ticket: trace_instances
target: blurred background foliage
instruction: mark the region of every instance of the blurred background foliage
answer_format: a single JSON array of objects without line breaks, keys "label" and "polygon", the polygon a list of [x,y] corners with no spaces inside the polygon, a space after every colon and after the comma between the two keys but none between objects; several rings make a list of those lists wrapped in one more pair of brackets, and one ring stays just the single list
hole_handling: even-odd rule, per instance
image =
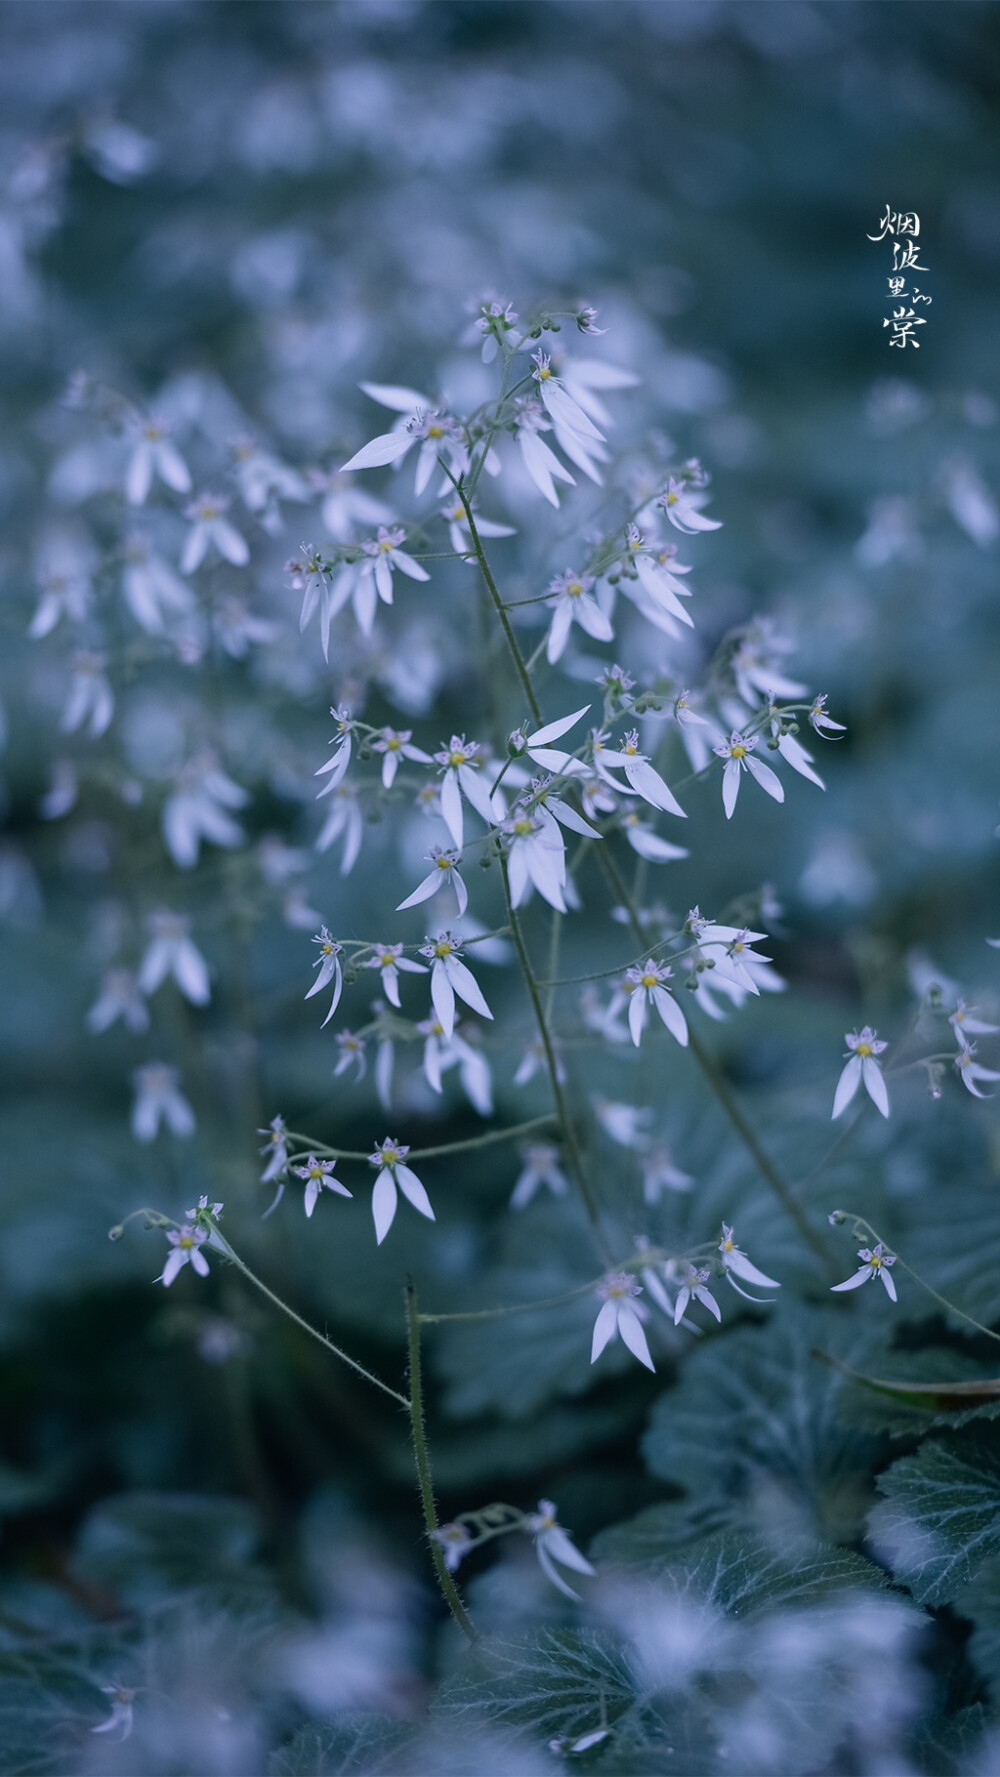
[{"label": "blurred background foliage", "polygon": [[[168,386],[178,412],[197,386],[220,438],[249,430],[295,467],[333,469],[374,429],[361,378],[464,389],[464,302],[494,288],[521,309],[593,300],[610,330],[600,350],[641,377],[634,401],[665,455],[702,457],[724,528],[697,557],[704,659],[734,627],[763,612],[796,644],[788,667],[829,699],[847,739],[823,751],[825,796],[794,780],[782,810],[757,797],[726,827],[714,779],[686,800],[699,844],[656,885],[674,912],[760,906],[789,993],[757,1001],[709,1035],[763,1138],[816,1215],[842,1199],[869,1216],[943,1292],[981,1319],[1000,1317],[997,1119],[950,1078],[936,1104],[917,1074],[899,1082],[888,1127],[869,1117],[821,1173],[843,1030],[868,1018],[896,1040],[929,980],[996,1010],[998,726],[997,520],[1000,20],[995,4],[800,0],[225,0],[11,3],[0,5],[0,558],[5,739],[0,867],[3,1198],[0,1202],[0,1511],[7,1520],[0,1586],[0,1721],[9,1733],[4,1769],[187,1772],[465,1770],[476,1732],[476,1772],[549,1769],[552,1757],[506,1739],[482,1680],[452,1676],[430,1728],[409,1729],[447,1665],[400,1419],[223,1271],[158,1292],[159,1236],[107,1243],[106,1228],[143,1202],[178,1214],[201,1193],[225,1200],[230,1237],[273,1285],[384,1375],[403,1375],[402,1272],[435,1310],[559,1293],[592,1271],[583,1228],[561,1202],[505,1217],[518,1159],[505,1145],[434,1164],[435,1228],[409,1221],[376,1253],[360,1172],[354,1208],[305,1225],[291,1201],[265,1223],[254,1130],[277,1112],[321,1139],[366,1149],[388,1126],[371,1090],[331,1090],[332,1045],[302,1001],[312,957],[257,866],[262,836],[308,845],[311,773],[329,741],[328,704],[370,660],[300,647],[283,565],[317,519],[290,507],[283,536],[254,536],[257,609],[282,630],[273,647],[213,667],[230,771],[252,791],[244,851],[209,854],[182,892],[215,978],[212,1007],[196,1012],[164,988],[151,1039],[83,1027],[109,958],[138,944],[144,913],[182,894],[146,805],[122,819],[123,774],[167,775],[194,696],[173,672],[124,705],[122,754],[58,735],[68,670],[61,646],[26,640],[46,525],[87,526],[97,552],[113,540],[118,466],[62,399],[80,369],[142,405]],[[581,1543],[640,1512],[658,1550],[781,1524],[856,1551],[899,1426],[858,1422],[811,1346],[888,1367],[931,1345],[960,1366],[958,1327],[907,1289],[895,1321],[882,1297],[841,1314],[793,1302],[699,1345],[667,1393],[683,1345],[664,1340],[653,1379],[616,1348],[590,1373],[589,1301],[430,1337],[432,1447],[443,1510],[550,1495]],[[789,1297],[815,1298],[815,1272],[682,1056],[581,1049],[573,1061],[577,1095],[646,1103],[695,1189],[641,1224],[633,1158],[600,1133],[594,1153],[621,1239],[709,1240],[723,1214]],[[965,1572],[922,1643],[928,1675],[906,1754],[925,1770],[959,1769],[981,1744],[998,1656],[986,1585]],[[339,932],[364,934],[393,907],[401,857],[384,821],[346,882],[329,856],[309,864],[302,890]],[[422,664],[413,630],[416,688],[401,692],[386,664],[367,719],[421,722],[424,744],[469,718],[464,633],[439,665]],[[929,307],[918,350],[888,349],[887,244],[869,241],[887,205],[919,211]],[[505,1549],[468,1587],[486,1629],[573,1623],[524,1550]],[[177,1062],[200,1123],[196,1141],[138,1147],[128,1131],[130,1069],[153,1056]],[[490,968],[488,990],[512,1035],[491,1049],[499,1124],[548,1110],[545,1084],[511,1085],[531,1023],[513,980]],[[596,871],[562,950],[567,974],[627,958]],[[419,1146],[477,1133],[480,1121],[451,1088],[442,1107],[406,1089],[390,1125]],[[145,1695],[143,1724],[123,1748],[89,1734],[116,1679]],[[782,1769],[823,1770],[842,1729],[833,1705],[816,1742],[773,1752]],[[77,760],[85,789],[65,818],[45,818],[53,758]],[[607,1770],[662,1769],[662,1748],[640,1728]],[[690,1721],[672,1728],[692,1770],[716,1770],[716,1751]],[[521,540],[503,559],[511,596],[535,592]],[[584,1665],[583,1694],[617,1696],[625,1680]],[[493,711],[512,725],[520,712],[500,666]],[[439,571],[461,627],[465,567]],[[527,1662],[569,1684],[554,1640]]]}]

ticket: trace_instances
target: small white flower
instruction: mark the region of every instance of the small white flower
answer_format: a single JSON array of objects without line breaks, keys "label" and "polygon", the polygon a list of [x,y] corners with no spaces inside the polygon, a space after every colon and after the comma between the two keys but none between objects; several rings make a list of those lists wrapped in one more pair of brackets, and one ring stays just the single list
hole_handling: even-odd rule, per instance
[{"label": "small white flower", "polygon": [[126,469],[125,488],[127,499],[132,504],[141,506],[145,501],[155,475],[176,493],[187,493],[191,486],[191,478],[187,466],[163,425],[155,420],[141,421],[135,421],[136,443]]},{"label": "small white flower", "polygon": [[975,1009],[968,1009],[963,999],[958,998],[954,1012],[949,1015],[949,1022],[953,1027],[958,1041],[963,1045],[965,1032],[975,1035],[996,1033],[1000,1027],[994,1024],[986,1022],[972,1015]]},{"label": "small white flower", "polygon": [[247,793],[206,757],[190,761],[180,775],[174,791],[165,801],[162,816],[164,839],[175,863],[182,868],[193,868],[197,862],[202,838],[224,847],[233,847],[241,844],[245,836],[243,830],[226,810],[245,806],[249,800]]},{"label": "small white flower", "polygon": [[324,853],[338,840],[344,842],[339,870],[342,877],[351,872],[359,856],[364,835],[364,822],[354,786],[343,781],[334,790],[332,803],[322,828],[315,842],[317,852]]},{"label": "small white flower", "polygon": [[539,1501],[538,1513],[526,1516],[525,1527],[533,1536],[540,1566],[548,1579],[565,1595],[576,1599],[580,1596],[571,1588],[557,1571],[556,1562],[579,1573],[593,1576],[596,1570],[574,1546],[567,1531],[557,1523],[557,1507],[554,1502],[544,1499]]},{"label": "small white flower", "polygon": [[752,756],[758,737],[742,734],[734,729],[729,740],[721,742],[714,747],[714,752],[727,761],[723,773],[722,793],[726,819],[731,818],[735,808],[743,772],[748,770],[764,790],[779,803],[784,802],[784,788],[772,769]]},{"label": "small white flower", "polygon": [[459,950],[460,940],[448,931],[439,933],[436,939],[429,938],[419,953],[432,960],[431,981],[431,995],[433,1004],[446,1038],[451,1039],[454,1028],[456,995],[474,1010],[491,1021],[493,1016],[472,973],[460,958]]},{"label": "small white flower", "polygon": [[333,755],[313,775],[328,777],[328,782],[318,794],[317,799],[330,793],[340,784],[346,773],[351,761],[354,725],[349,709],[344,705],[330,710],[337,724],[337,733],[331,743],[336,749]]},{"label": "small white flower", "polygon": [[356,1070],[354,1080],[359,1081],[364,1077],[366,1070],[365,1039],[346,1029],[337,1033],[336,1039],[340,1052],[337,1064],[333,1071],[335,1077],[341,1076],[353,1063]]},{"label": "small white flower", "polygon": [[[552,749],[550,742],[560,738],[582,718],[590,708],[589,704],[569,714],[543,726],[523,738],[520,731],[515,731],[509,738],[509,748],[519,755],[523,754],[546,770],[559,773],[570,772],[578,773],[585,769],[560,749]],[[589,836],[594,836],[591,829]]]},{"label": "small white flower", "polygon": [[[455,846],[461,851],[464,841],[463,794],[486,822],[491,825],[498,817],[491,803],[489,785],[482,767],[483,762],[480,756],[483,750],[479,743],[466,741],[464,736],[452,735],[449,745],[436,753],[433,758],[444,769],[440,792],[442,816],[448,828]],[[499,803],[499,818],[503,818],[504,808],[501,798]]]},{"label": "small white flower", "polygon": [[534,811],[522,807],[515,809],[511,817],[503,822],[503,830],[509,839],[507,862],[512,907],[518,907],[529,897],[533,886],[551,906],[563,914],[567,910],[563,892],[566,879],[564,843],[558,827],[550,816],[547,822],[539,808]]},{"label": "small white flower", "polygon": [[398,905],[396,911],[402,911],[429,899],[441,889],[451,887],[455,892],[459,915],[464,915],[468,905],[468,894],[464,881],[457,871],[461,861],[461,852],[433,846],[425,859],[432,864],[432,869],[408,898]]},{"label": "small white flower", "polygon": [[867,1024],[860,1033],[844,1033],[849,1053],[836,1090],[832,1116],[832,1121],[839,1117],[854,1097],[862,1080],[869,1096],[884,1117],[889,1115],[888,1097],[880,1065],[876,1059],[888,1046],[886,1040],[876,1040],[876,1034]]},{"label": "small white flower", "polygon": [[649,1140],[648,1127],[653,1118],[653,1111],[649,1106],[637,1107],[623,1102],[601,1099],[594,1101],[594,1111],[602,1127],[611,1140],[624,1147],[641,1151],[647,1148]]},{"label": "small white flower", "polygon": [[708,1268],[689,1264],[680,1279],[680,1286],[674,1309],[674,1324],[679,1325],[684,1316],[692,1298],[698,1300],[721,1323],[721,1311],[714,1297],[706,1286],[711,1274]]},{"label": "small white flower", "polygon": [[[183,1267],[189,1263],[198,1275],[204,1277],[209,1274],[209,1265],[201,1248],[212,1240],[210,1229],[194,1221],[198,1211],[192,1209],[186,1212],[190,1226],[167,1231],[167,1239],[172,1248],[160,1277],[155,1280],[169,1287]],[[216,1217],[221,1213],[223,1204],[215,1203],[211,1205],[211,1213]],[[209,1209],[207,1198],[203,1197],[199,1201],[199,1210]]]},{"label": "small white flower", "polygon": [[343,984],[343,977],[341,961],[342,945],[333,939],[326,926],[322,925],[319,934],[312,940],[319,948],[319,954],[313,966],[320,970],[315,981],[304,997],[307,1000],[322,991],[333,981],[333,995],[330,1008],[321,1028],[325,1028],[334,1014],[340,1001]]},{"label": "small white flower", "polygon": [[123,577],[123,590],[126,603],[134,618],[147,633],[157,635],[164,633],[168,617],[187,617],[196,607],[190,587],[152,550],[147,538],[134,534],[126,541]]},{"label": "small white flower", "polygon": [[460,1080],[467,1097],[479,1114],[485,1116],[492,1115],[493,1108],[491,1071],[485,1057],[456,1030],[446,1040],[440,1020],[436,1016],[419,1022],[416,1028],[424,1038],[423,1073],[432,1090],[439,1094],[443,1091],[442,1074],[451,1067],[458,1066]]},{"label": "small white flower", "polygon": [[412,730],[398,731],[388,726],[383,728],[379,739],[373,742],[373,750],[383,755],[381,779],[384,788],[391,788],[397,772],[400,761],[404,759],[425,764],[432,763],[430,755],[411,743]]},{"label": "small white flower", "polygon": [[429,1220],[436,1220],[424,1186],[412,1170],[404,1164],[410,1147],[387,1137],[369,1157],[369,1162],[379,1169],[373,1192],[372,1207],[378,1245],[382,1243],[392,1224],[397,1209],[397,1187],[417,1210]]},{"label": "small white flower", "polygon": [[310,1154],[304,1165],[292,1165],[291,1170],[305,1182],[304,1204],[306,1217],[311,1218],[321,1189],[326,1188],[349,1198],[353,1194],[334,1177],[334,1162],[330,1160],[319,1161],[315,1155]]},{"label": "small white flower", "polygon": [[287,1168],[288,1161],[287,1138],[287,1130],[284,1118],[279,1114],[273,1118],[268,1127],[258,1129],[257,1133],[265,1135],[267,1139],[259,1153],[268,1157],[264,1171],[261,1176],[261,1182],[268,1183],[280,1178]]},{"label": "small white flower", "polygon": [[978,1079],[994,1081],[1000,1079],[1000,1072],[983,1067],[974,1060],[976,1044],[966,1044],[959,1031],[959,1050],[954,1059],[954,1064],[963,1083],[971,1094],[979,1098],[985,1098],[991,1095],[980,1092],[975,1083]]},{"label": "small white flower", "polygon": [[176,1068],[158,1063],[153,1063],[134,1070],[132,1078],[136,1095],[131,1118],[132,1133],[138,1141],[149,1142],[156,1138],[161,1121],[165,1121],[173,1134],[183,1139],[194,1134],[195,1118],[191,1106],[178,1089],[179,1074]]},{"label": "small white flower", "polygon": [[889,1269],[895,1262],[895,1255],[883,1251],[882,1243],[878,1243],[873,1250],[867,1248],[859,1249],[858,1256],[864,1263],[852,1277],[832,1288],[833,1293],[851,1290],[876,1277],[880,1278],[892,1302],[897,1301],[897,1293]]},{"label": "small white flower", "polygon": [[400,1005],[398,978],[399,971],[415,973],[427,973],[426,966],[403,957],[403,943],[394,945],[386,944],[374,946],[372,957],[366,960],[364,967],[380,969],[382,987],[390,1004],[399,1009]]},{"label": "small white flower", "polygon": [[210,998],[209,974],[205,960],[189,936],[190,922],[187,918],[165,910],[151,914],[147,922],[152,938],[142,959],[138,984],[141,992],[146,995],[154,993],[168,975],[172,975],[180,991],[193,1005],[206,1005]]},{"label": "small white flower", "polygon": [[845,725],[836,722],[826,713],[825,706],[827,699],[827,694],[821,694],[815,698],[809,713],[809,723],[819,735],[828,735],[834,732],[846,732]]},{"label": "small white flower", "polygon": [[684,533],[689,534],[721,528],[721,522],[706,518],[696,505],[688,484],[684,481],[670,478],[666,490],[657,502],[671,524]]},{"label": "small white flower", "polygon": [[185,543],[180,565],[183,573],[191,574],[200,566],[212,545],[222,557],[233,565],[242,566],[248,562],[250,553],[246,541],[224,516],[229,504],[228,498],[205,493],[186,508],[186,515],[192,522],[192,528]]},{"label": "small white flower", "polygon": [[393,570],[397,569],[411,579],[427,582],[430,577],[426,570],[399,546],[405,539],[405,530],[401,527],[388,528],[380,525],[375,539],[366,540],[362,546],[368,560],[362,564],[363,571],[372,574],[378,597],[387,605],[393,604]]},{"label": "small white flower", "polygon": [[67,698],[60,721],[60,730],[65,733],[74,733],[86,726],[91,738],[100,738],[107,730],[114,714],[114,696],[105,673],[106,659],[104,655],[82,650],[73,657],[73,673]]},{"label": "small white flower", "polygon": [[676,1168],[667,1149],[660,1146],[641,1156],[640,1163],[643,1181],[644,1200],[648,1205],[658,1202],[663,1189],[681,1192],[689,1190],[694,1182],[693,1177]]},{"label": "small white flower", "polygon": [[519,408],[515,436],[526,472],[537,489],[552,506],[558,509],[559,499],[553,482],[557,479],[575,487],[575,479],[540,435],[541,431],[551,429],[550,422],[544,418],[540,404],[533,401],[524,401]]},{"label": "small white flower", "polygon": [[406,387],[363,382],[360,386],[373,400],[399,414],[400,418],[391,433],[378,435],[361,448],[342,468],[341,473],[400,463],[415,443],[420,442],[415,481],[415,493],[419,497],[425,490],[440,456],[447,455],[452,473],[457,479],[468,466],[468,456],[458,421],[437,409],[419,392]]},{"label": "small white flower", "polygon": [[681,1046],[687,1046],[689,1038],[686,1020],[671,992],[665,984],[672,975],[670,965],[658,964],[649,958],[643,967],[627,969],[623,978],[624,990],[630,995],[628,1019],[633,1042],[638,1048],[651,1004],[657,1011],[663,1023]]},{"label": "small white flower", "polygon": [[615,639],[611,623],[589,590],[594,584],[594,577],[567,569],[563,574],[555,576],[549,583],[547,605],[554,610],[546,647],[547,658],[551,664],[558,662],[566,648],[572,623],[576,622],[594,639],[608,641]]},{"label": "small white flower", "polygon": [[472,1545],[473,1539],[467,1526],[457,1522],[449,1522],[438,1527],[430,1533],[433,1540],[439,1544],[443,1552],[446,1569],[452,1573],[457,1570],[464,1555]]},{"label": "small white flower", "polygon": [[104,1033],[120,1016],[129,1030],[140,1033],[149,1027],[149,1014],[140,992],[136,976],[129,970],[115,969],[109,971],[103,979],[100,995],[87,1014],[86,1021],[88,1029],[95,1033]]},{"label": "small white flower", "polygon": [[[761,1287],[772,1288],[781,1287],[779,1282],[768,1277],[757,1268],[734,1242],[732,1228],[723,1223],[719,1251],[728,1282],[741,1295],[747,1295],[733,1280],[735,1276]],[[755,1301],[760,1299],[747,1296],[749,1300]]]},{"label": "small white flower", "polygon": [[100,1687],[102,1693],[111,1700],[111,1713],[108,1719],[90,1730],[94,1734],[108,1733],[120,1728],[119,1739],[123,1741],[130,1736],[133,1726],[135,1689],[114,1683]]},{"label": "small white flower", "polygon": [[544,1143],[530,1144],[525,1151],[523,1168],[516,1182],[510,1201],[510,1207],[516,1210],[525,1207],[533,1198],[540,1186],[545,1185],[557,1196],[564,1196],[568,1189],[568,1183],[559,1165],[559,1149],[553,1145]]},{"label": "small white flower", "polygon": [[[442,508],[442,516],[448,524],[451,545],[456,554],[473,556],[474,548],[469,521],[469,510],[466,502],[454,495]],[[484,519],[476,512],[475,517],[476,529],[481,538],[497,538],[515,535],[514,527]]]},{"label": "small white flower", "polygon": [[596,1293],[603,1301],[593,1331],[591,1362],[593,1364],[609,1342],[617,1333],[631,1352],[651,1371],[655,1370],[641,1321],[649,1316],[647,1308],[636,1304],[635,1300],[642,1292],[633,1275],[626,1273],[614,1273],[606,1277],[597,1287]]},{"label": "small white flower", "polygon": [[682,818],[687,818],[666,783],[640,750],[638,729],[633,729],[625,734],[617,754],[608,752],[604,745],[604,736],[595,733],[593,739],[595,768],[603,777],[611,770],[623,769],[628,782],[635,792],[654,807]]}]

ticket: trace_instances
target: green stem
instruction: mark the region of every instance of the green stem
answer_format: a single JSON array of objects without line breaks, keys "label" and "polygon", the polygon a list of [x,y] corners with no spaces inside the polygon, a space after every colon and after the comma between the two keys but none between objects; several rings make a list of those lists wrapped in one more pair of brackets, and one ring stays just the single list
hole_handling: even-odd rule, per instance
[{"label": "green stem", "polygon": [[410,1396],[408,1403],[415,1461],[424,1520],[439,1585],[453,1617],[460,1628],[471,1642],[477,1639],[476,1632],[467,1614],[451,1574],[446,1565],[442,1548],[434,1533],[439,1528],[423,1413],[420,1337],[420,1319],[416,1294],[412,1282],[407,1280],[404,1297],[408,1334]]},{"label": "green stem", "polygon": [[[519,1137],[553,1121],[555,1113],[547,1113],[519,1124],[450,1143],[423,1148],[411,1149],[408,1157],[412,1160],[443,1156],[479,1148]],[[302,1144],[304,1150],[316,1155],[323,1154],[350,1161],[370,1161],[369,1153],[342,1149],[318,1142],[301,1132],[286,1131],[286,1140]],[[293,1163],[300,1155],[290,1156]]]},{"label": "green stem", "polygon": [[[541,711],[531,683],[527,667],[508,618],[484,552],[469,501],[466,506],[467,521],[478,564],[495,609],[499,617],[510,652],[536,728],[543,727]],[[460,498],[464,498],[461,488],[455,483]]]},{"label": "green stem", "polygon": [[612,1257],[601,1228],[598,1210],[587,1180],[573,1125],[568,1113],[560,1080],[558,1065],[547,1020],[524,941],[519,920],[512,905],[507,858],[501,853],[500,862],[509,922],[523,975],[532,1003],[544,1051],[553,1095],[573,1174],[602,1255],[610,1266]]}]

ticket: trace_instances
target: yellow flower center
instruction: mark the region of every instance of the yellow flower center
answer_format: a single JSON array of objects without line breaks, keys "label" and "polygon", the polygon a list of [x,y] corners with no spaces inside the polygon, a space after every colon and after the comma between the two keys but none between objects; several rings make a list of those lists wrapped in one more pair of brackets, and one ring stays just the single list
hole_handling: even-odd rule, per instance
[{"label": "yellow flower center", "polygon": [[334,954],[334,946],[329,943],[324,943],[321,947],[322,953],[327,956]]},{"label": "yellow flower center", "polygon": [[390,738],[386,744],[388,751],[392,751],[399,750],[402,744],[398,738]]},{"label": "yellow flower center", "polygon": [[551,374],[551,370],[548,366],[539,370],[538,375],[540,380],[546,380],[550,378]]},{"label": "yellow flower center", "polygon": [[193,1236],[189,1235],[182,1235],[178,1243],[182,1249],[190,1249],[194,1247],[195,1243]]},{"label": "yellow flower center", "polygon": [[678,502],[678,495],[672,491],[666,495],[666,505],[672,505]]},{"label": "yellow flower center", "polygon": [[383,967],[391,965],[395,960],[394,954],[391,952],[383,951],[381,954],[381,964]]},{"label": "yellow flower center", "polygon": [[393,1164],[398,1162],[400,1158],[399,1150],[393,1148],[383,1149],[381,1158],[384,1164]]},{"label": "yellow flower center", "polygon": [[444,436],[444,429],[439,426],[429,426],[427,434],[428,438],[439,438]]},{"label": "yellow flower center", "polygon": [[655,987],[658,983],[658,976],[654,973],[646,973],[641,978],[641,985],[647,988]]},{"label": "yellow flower center", "polygon": [[466,762],[466,755],[464,751],[453,751],[450,755],[450,762],[452,766],[460,766]]},{"label": "yellow flower center", "polygon": [[881,1255],[873,1254],[872,1255],[868,1262],[872,1269],[877,1269],[881,1267],[882,1263]]},{"label": "yellow flower center", "polygon": [[566,589],[567,593],[574,597],[581,596],[583,589],[581,582],[575,580],[568,583]]},{"label": "yellow flower center", "polygon": [[154,425],[149,425],[144,428],[144,436],[150,440],[158,440],[161,436],[160,428]]},{"label": "yellow flower center", "polygon": [[309,1168],[308,1175],[310,1179],[322,1180],[323,1175],[321,1166],[317,1163]]},{"label": "yellow flower center", "polygon": [[872,1056],[873,1052],[871,1044],[866,1042],[862,1042],[857,1045],[856,1054],[860,1057],[866,1058]]},{"label": "yellow flower center", "polygon": [[379,546],[380,551],[384,553],[389,553],[394,546],[390,539],[384,539],[380,541]]},{"label": "yellow flower center", "polygon": [[533,824],[529,818],[525,817],[514,822],[514,830],[517,835],[526,835],[531,833]]},{"label": "yellow flower center", "polygon": [[622,750],[627,756],[634,756],[638,754],[639,750],[637,746],[631,743],[626,743]]},{"label": "yellow flower center", "polygon": [[444,958],[450,955],[454,947],[449,941],[440,941],[434,945],[434,955],[439,958]]}]

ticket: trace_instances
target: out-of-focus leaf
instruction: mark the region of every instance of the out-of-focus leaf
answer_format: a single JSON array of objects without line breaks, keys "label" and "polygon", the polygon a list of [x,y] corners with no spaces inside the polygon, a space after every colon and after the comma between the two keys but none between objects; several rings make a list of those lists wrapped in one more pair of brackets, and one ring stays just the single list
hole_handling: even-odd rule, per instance
[{"label": "out-of-focus leaf", "polygon": [[349,1714],[329,1722],[309,1722],[300,1728],[289,1743],[272,1754],[268,1766],[269,1777],[373,1777],[398,1767],[395,1755],[413,1738],[413,1731],[408,1725],[384,1716],[365,1714]]},{"label": "out-of-focus leaf", "polygon": [[989,1426],[972,1426],[950,1437],[927,1439],[916,1454],[898,1460],[878,1478],[877,1487],[884,1497],[869,1515],[869,1538],[875,1551],[920,1602],[931,1605],[949,1602],[990,1557],[1000,1554],[1000,1445]]},{"label": "out-of-focus leaf", "polygon": [[601,1697],[610,1723],[615,1723],[636,1700],[636,1679],[615,1636],[595,1629],[552,1629],[513,1639],[489,1639],[472,1648],[442,1685],[435,1702],[435,1713],[473,1729],[480,1723],[496,1723],[543,1740],[562,1734],[572,1739],[599,1726]]},{"label": "out-of-focus leaf", "polygon": [[882,1590],[887,1583],[884,1573],[867,1559],[848,1550],[806,1545],[789,1538],[783,1547],[751,1534],[726,1530],[680,1550],[670,1540],[670,1523],[665,1536],[658,1534],[664,1508],[654,1507],[603,1533],[591,1547],[592,1558],[631,1572],[645,1574],[669,1587],[743,1619],[780,1606],[799,1607],[827,1598],[832,1593],[860,1588]]},{"label": "out-of-focus leaf", "polygon": [[116,1496],[95,1508],[81,1529],[73,1567],[83,1581],[112,1591],[134,1608],[143,1608],[190,1590],[209,1590],[240,1600],[269,1590],[268,1578],[252,1561],[257,1535],[252,1511],[241,1501],[211,1496],[138,1492]]}]

